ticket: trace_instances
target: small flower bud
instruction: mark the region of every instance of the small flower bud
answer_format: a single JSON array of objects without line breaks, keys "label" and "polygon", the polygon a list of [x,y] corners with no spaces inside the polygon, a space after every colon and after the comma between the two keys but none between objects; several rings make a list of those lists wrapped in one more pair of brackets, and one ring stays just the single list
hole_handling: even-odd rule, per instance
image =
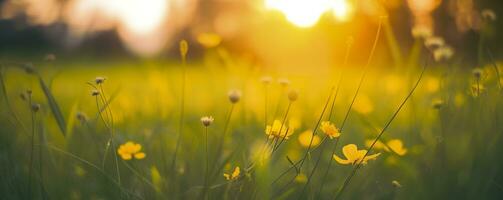
[{"label": "small flower bud", "polygon": [[483,19],[487,20],[488,21],[495,21],[496,19],[496,15],[494,11],[490,9],[484,9],[486,10],[482,10],[481,14]]},{"label": "small flower bud", "polygon": [[181,56],[184,57],[187,55],[188,49],[188,44],[186,40],[181,40],[179,44],[179,48]]},{"label": "small flower bud", "polygon": [[241,92],[238,90],[230,90],[228,94],[229,99],[233,104],[238,102],[240,100],[241,96]]},{"label": "small flower bud", "polygon": [[22,67],[25,71],[27,74],[33,74],[35,71],[32,63],[25,63],[27,64],[23,64]]},{"label": "small flower bud", "polygon": [[107,79],[104,77],[96,77],[95,79],[95,83],[99,85],[100,84],[105,83],[103,82]]},{"label": "small flower bud", "polygon": [[393,187],[397,188],[401,188],[403,186],[397,181],[395,180],[394,179],[391,183]]},{"label": "small flower bud", "polygon": [[427,48],[431,49],[435,49],[443,46],[444,44],[445,46],[445,42],[443,38],[437,36],[433,36],[425,39],[424,43]]},{"label": "small flower bud", "polygon": [[278,82],[281,86],[286,87],[290,85],[290,81],[289,80],[285,78],[282,78],[278,80]]},{"label": "small flower bud", "polygon": [[298,98],[298,91],[296,90],[290,90],[288,94],[288,99],[293,102],[294,100],[295,102]]},{"label": "small flower bud", "polygon": [[478,68],[474,68],[476,69],[473,69],[472,73],[473,75],[476,79],[480,79],[483,73],[482,69]]},{"label": "small flower bud", "polygon": [[101,93],[97,90],[92,90],[91,93],[92,96],[97,96]]},{"label": "small flower bud", "polygon": [[26,94],[25,93],[21,93],[20,96],[20,98],[24,101],[28,100],[27,99]]},{"label": "small flower bud", "polygon": [[433,101],[432,106],[433,108],[438,110],[439,109],[443,107],[444,103],[441,99],[437,99]]},{"label": "small flower bud", "polygon": [[272,81],[272,77],[268,76],[264,76],[261,78],[261,82],[265,85],[269,85]]},{"label": "small flower bud", "polygon": [[81,123],[84,123],[88,121],[88,118],[86,114],[82,112],[77,112],[76,117]]},{"label": "small flower bud", "polygon": [[200,119],[203,125],[207,127],[211,125],[214,120],[215,119],[211,116],[205,116]]},{"label": "small flower bud", "polygon": [[32,111],[37,112],[40,110],[40,104],[36,103],[33,103],[31,106]]}]

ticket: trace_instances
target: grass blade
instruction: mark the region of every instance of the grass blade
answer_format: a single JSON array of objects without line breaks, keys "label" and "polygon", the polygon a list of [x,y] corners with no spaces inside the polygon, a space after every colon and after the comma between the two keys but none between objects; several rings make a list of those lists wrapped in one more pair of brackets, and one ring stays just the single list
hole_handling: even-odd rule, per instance
[{"label": "grass blade", "polygon": [[41,76],[39,75],[38,77],[40,85],[46,97],[51,110],[61,131],[64,137],[65,136],[66,138],[66,130],[67,128],[66,123],[60,108],[53,95],[49,88],[43,80]]}]

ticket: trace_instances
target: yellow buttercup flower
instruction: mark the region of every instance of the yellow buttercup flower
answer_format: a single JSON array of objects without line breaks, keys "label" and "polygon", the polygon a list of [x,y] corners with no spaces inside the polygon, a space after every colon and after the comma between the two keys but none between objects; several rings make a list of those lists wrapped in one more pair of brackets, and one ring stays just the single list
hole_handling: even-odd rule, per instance
[{"label": "yellow buttercup flower", "polygon": [[370,113],[373,112],[374,108],[374,106],[371,100],[368,96],[364,94],[360,94],[358,98],[355,101],[352,108],[353,109],[357,112],[358,112],[365,115]]},{"label": "yellow buttercup flower", "polygon": [[367,150],[358,150],[356,145],[354,144],[349,144],[345,146],[344,146],[342,150],[344,155],[347,159],[343,159],[334,154],[333,157],[338,163],[346,165],[347,164],[357,164],[361,162],[363,164],[367,164],[367,161],[377,159],[375,158],[381,154],[379,153],[365,156],[366,153],[367,155]]},{"label": "yellow buttercup flower", "polygon": [[293,130],[289,129],[286,125],[282,125],[282,123],[278,120],[274,120],[274,121],[271,127],[271,125],[267,125],[265,132],[269,137],[269,138],[273,138],[275,137],[280,138],[289,139],[289,135],[290,137],[293,133]]},{"label": "yellow buttercup flower", "polygon": [[[404,146],[402,141],[398,139],[393,139],[391,140],[390,140],[385,144],[379,140],[379,141],[376,142],[373,148],[376,149],[385,150],[383,151],[391,152],[391,151],[401,156],[405,155],[407,153],[407,149]],[[374,140],[367,140],[365,143],[367,147],[370,147],[373,141]]]},{"label": "yellow buttercup flower", "polygon": [[[306,130],[300,134],[298,138],[299,142],[300,143],[302,147],[309,148],[311,142],[311,147],[315,147],[319,145],[320,143],[320,137],[316,135],[315,134],[313,138],[313,132],[310,130]],[[311,137],[312,139],[312,144],[311,141]]]},{"label": "yellow buttercup flower", "polygon": [[129,141],[119,147],[117,151],[123,160],[131,160],[134,156],[134,158],[139,160],[145,158],[146,156],[147,155],[143,152],[141,152],[142,146],[131,141]]},{"label": "yellow buttercup flower", "polygon": [[225,173],[222,175],[224,176],[226,180],[230,181],[235,180],[239,177],[240,173],[240,168],[237,166],[231,174]]},{"label": "yellow buttercup flower", "polygon": [[407,150],[404,146],[402,141],[398,139],[394,139],[387,142],[388,147],[391,148],[392,151],[401,156],[405,155],[407,152]]},{"label": "yellow buttercup flower", "polygon": [[335,125],[328,121],[324,121],[322,122],[321,123],[321,130],[331,139],[336,138],[340,136],[340,132],[338,128],[335,127]]}]

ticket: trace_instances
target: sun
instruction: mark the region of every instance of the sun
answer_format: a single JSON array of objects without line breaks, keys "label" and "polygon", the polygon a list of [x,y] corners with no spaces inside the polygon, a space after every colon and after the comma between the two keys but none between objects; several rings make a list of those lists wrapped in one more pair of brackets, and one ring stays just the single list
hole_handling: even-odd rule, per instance
[{"label": "sun", "polygon": [[265,5],[268,9],[277,10],[283,13],[288,21],[299,27],[305,28],[314,26],[318,22],[320,18],[325,12],[332,11],[332,12],[336,19],[343,21],[346,20],[349,15],[350,11],[350,6],[347,0],[265,0]]}]

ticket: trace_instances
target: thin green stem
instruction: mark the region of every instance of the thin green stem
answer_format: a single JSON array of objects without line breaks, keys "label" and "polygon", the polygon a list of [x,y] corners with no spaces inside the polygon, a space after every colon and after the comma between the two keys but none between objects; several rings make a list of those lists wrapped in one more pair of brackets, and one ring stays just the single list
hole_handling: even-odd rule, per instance
[{"label": "thin green stem", "polygon": [[351,172],[346,178],[341,188],[337,194],[334,199],[339,199],[349,184],[352,178],[360,167],[364,160],[364,159],[369,153],[377,142],[388,128],[394,120],[403,107],[410,98],[416,89],[420,82],[428,65],[428,63],[426,63],[423,68],[419,77],[415,84],[409,93],[399,106],[390,119],[385,125],[378,135],[367,149],[362,159],[359,160],[356,164],[356,165]]},{"label": "thin green stem", "polygon": [[180,112],[178,129],[178,133],[173,158],[171,164],[171,171],[174,173],[175,170],[177,157],[181,142],[183,129],[184,127],[185,104],[185,99],[186,79],[186,57],[182,55],[182,68],[181,93],[180,102],[181,100],[180,108]]},{"label": "thin green stem", "polygon": [[34,147],[35,128],[35,114],[32,108],[31,107],[32,103],[31,94],[29,94],[28,101],[28,108],[30,109],[31,119],[31,134],[30,151],[29,168],[29,172],[28,179],[29,177],[28,186],[28,194],[31,199],[32,197],[32,191],[31,184],[33,163]]},{"label": "thin green stem", "polygon": [[[294,101],[289,101],[289,103],[287,107],[287,109],[283,118],[282,123],[279,130],[279,134],[281,137],[283,127],[286,122],[286,120],[288,116],[291,106],[293,102]],[[276,142],[275,144],[271,153],[272,155],[275,152],[284,141],[288,134],[289,128],[291,127],[288,127],[283,137],[282,137],[280,142],[276,145]],[[278,140],[275,141],[277,142]]]},{"label": "thin green stem", "polygon": [[202,197],[204,198],[202,199],[207,199],[208,186],[209,172],[209,163],[208,138],[208,128],[209,127],[205,126],[205,154],[206,158],[205,173],[204,185]]}]

